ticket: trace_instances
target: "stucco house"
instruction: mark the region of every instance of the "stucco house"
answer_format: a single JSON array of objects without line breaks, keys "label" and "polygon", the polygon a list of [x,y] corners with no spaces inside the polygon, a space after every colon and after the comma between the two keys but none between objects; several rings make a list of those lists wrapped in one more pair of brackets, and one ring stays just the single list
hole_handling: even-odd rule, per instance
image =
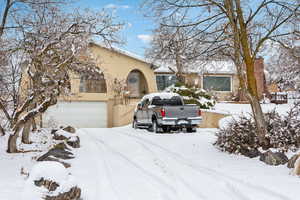
[{"label": "stucco house", "polygon": [[[239,85],[239,80],[237,74],[236,67],[232,61],[224,60],[218,61],[206,61],[194,63],[192,67],[191,65],[188,70],[184,72],[185,81],[187,84],[196,86],[205,90],[210,91],[216,96],[218,101],[231,101],[235,99],[238,95],[240,86]],[[158,90],[161,91],[173,84],[177,81],[175,75],[177,70],[174,65],[165,64],[155,70],[155,74],[157,83]],[[255,76],[257,81],[258,91],[261,97],[266,91],[266,83],[264,71],[264,58],[257,58],[255,62]]]},{"label": "stucco house", "polygon": [[[71,80],[71,96],[61,97],[60,101],[56,105],[49,108],[41,117],[41,123],[43,127],[51,127],[52,125],[72,125],[76,127],[81,127],[94,128],[122,126],[131,123],[133,112],[137,103],[143,95],[153,92],[161,91],[172,84],[176,82],[176,79],[174,67],[167,65],[161,65],[157,67],[148,61],[133,54],[116,48],[108,48],[91,42],[89,47],[93,58],[97,61],[97,66],[101,69],[102,73],[100,78],[94,80],[84,75],[80,75],[70,74]],[[234,64],[228,61],[211,61],[213,62],[196,63],[185,72],[185,80],[191,85],[195,85],[206,90],[213,91],[219,101],[230,101],[233,97],[237,95],[239,88],[239,83]],[[259,58],[255,63],[257,76],[256,77],[260,92],[264,91],[263,59]],[[116,89],[122,84],[122,94],[127,96],[116,96]]]},{"label": "stucco house", "polygon": [[[89,47],[93,56],[102,72],[100,80],[94,80],[83,75],[79,75],[71,74],[71,89],[72,95],[67,97],[62,97],[58,104],[49,108],[42,117],[42,123],[44,127],[48,127],[54,124],[71,124],[77,127],[113,127],[128,124],[131,120],[133,111],[137,101],[145,94],[158,91],[157,90],[153,65],[145,60],[137,56],[122,50],[114,48],[108,48],[91,42]],[[115,84],[126,84],[127,98],[128,102],[124,103],[116,102],[115,89],[119,86]]]}]

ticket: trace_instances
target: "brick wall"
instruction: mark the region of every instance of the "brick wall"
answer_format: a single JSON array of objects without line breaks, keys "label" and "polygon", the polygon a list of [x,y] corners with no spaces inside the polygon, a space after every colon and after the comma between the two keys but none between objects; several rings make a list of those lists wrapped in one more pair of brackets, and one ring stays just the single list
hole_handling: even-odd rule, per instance
[{"label": "brick wall", "polygon": [[263,98],[263,93],[267,94],[267,89],[265,76],[264,71],[264,59],[260,57],[255,60],[254,69],[255,76],[257,85],[257,88],[260,99]]}]

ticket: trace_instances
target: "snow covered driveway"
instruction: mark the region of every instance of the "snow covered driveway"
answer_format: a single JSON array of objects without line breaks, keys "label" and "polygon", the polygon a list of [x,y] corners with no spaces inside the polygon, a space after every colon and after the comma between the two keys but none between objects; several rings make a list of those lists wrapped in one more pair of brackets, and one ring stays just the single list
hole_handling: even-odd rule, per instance
[{"label": "snow covered driveway", "polygon": [[279,199],[286,200],[298,199],[299,193],[300,179],[289,175],[289,170],[284,166],[274,167],[268,166],[256,159],[249,159],[241,156],[231,155],[220,152],[211,145],[215,139],[214,133],[216,129],[199,129],[197,133],[163,134],[156,134],[150,133],[145,130],[135,130],[129,127],[119,127],[121,128],[83,129],[79,131],[82,147],[76,151],[77,157],[73,162],[72,173],[78,180],[83,191],[83,200],[90,200],[106,199],[113,200],[199,200],[204,199],[221,200],[275,200]]}]

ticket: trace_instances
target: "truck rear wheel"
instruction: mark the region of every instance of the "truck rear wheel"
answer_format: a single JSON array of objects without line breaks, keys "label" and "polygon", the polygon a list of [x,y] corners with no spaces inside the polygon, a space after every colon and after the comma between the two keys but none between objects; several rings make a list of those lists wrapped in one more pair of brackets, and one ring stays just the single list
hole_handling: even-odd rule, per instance
[{"label": "truck rear wheel", "polygon": [[171,128],[168,126],[163,126],[162,129],[164,133],[166,133],[170,132]]}]

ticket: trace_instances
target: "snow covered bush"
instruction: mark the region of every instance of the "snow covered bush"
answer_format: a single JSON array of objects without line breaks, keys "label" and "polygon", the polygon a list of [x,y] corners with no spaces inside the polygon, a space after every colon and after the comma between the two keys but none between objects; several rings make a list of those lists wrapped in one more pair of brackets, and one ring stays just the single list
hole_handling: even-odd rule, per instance
[{"label": "snow covered bush", "polygon": [[[267,133],[266,137],[270,144],[268,148],[275,148],[282,152],[286,152],[290,150],[295,151],[300,148],[300,103],[296,103],[292,109],[284,116],[282,116],[275,110],[265,113],[265,117],[267,125]],[[253,117],[246,117],[245,115],[241,115],[236,119],[233,118],[226,126],[221,128],[216,134],[217,136],[217,141],[213,144],[222,151],[238,154],[242,154],[244,155],[250,152],[256,151],[261,147],[256,133],[256,129]]]},{"label": "snow covered bush", "polygon": [[228,152],[231,153],[243,153],[243,151],[248,151],[252,150],[257,149],[259,148],[258,141],[255,130],[255,124],[251,118],[247,118],[246,116],[242,115],[237,119],[232,119],[232,121],[228,123],[226,127],[221,129],[216,133],[217,137],[217,141],[213,144],[215,145],[222,151]]},{"label": "snow covered bush", "polygon": [[200,88],[192,87],[190,87],[182,83],[179,82],[174,85],[171,86],[166,89],[166,92],[171,92],[176,93],[182,96],[185,104],[195,104],[199,106],[200,108],[205,109],[209,109],[213,108],[216,102],[213,96],[204,90]]},{"label": "snow covered bush", "polygon": [[59,200],[65,199],[76,200],[80,198],[81,193],[81,189],[78,188],[73,176],[69,172],[61,163],[50,161],[45,161],[41,162],[38,162],[32,169],[30,173],[29,177],[26,181],[22,196],[24,200],[34,199]]},{"label": "snow covered bush", "polygon": [[277,148],[283,151],[287,151],[290,150],[295,151],[299,149],[300,147],[300,102],[294,104],[294,107],[289,110],[286,116],[281,116],[275,111],[274,111],[267,113],[266,119],[268,124],[268,130],[267,139],[268,137],[272,146],[272,147]]}]

